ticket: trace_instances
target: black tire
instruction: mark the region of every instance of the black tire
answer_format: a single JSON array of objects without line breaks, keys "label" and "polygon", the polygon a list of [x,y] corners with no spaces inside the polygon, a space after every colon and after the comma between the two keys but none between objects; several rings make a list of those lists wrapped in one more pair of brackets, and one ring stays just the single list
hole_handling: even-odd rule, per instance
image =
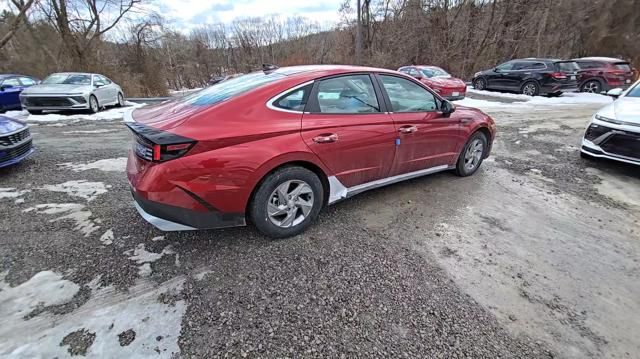
[{"label": "black tire", "polygon": [[487,88],[487,83],[485,79],[483,78],[477,78],[473,83],[474,89],[479,90],[486,90]]},{"label": "black tire", "polygon": [[[488,140],[486,135],[482,132],[477,131],[469,139],[463,148],[459,156],[456,166],[455,173],[459,176],[464,177],[472,175],[479,169],[483,161],[486,156],[488,149]],[[475,145],[476,141],[479,141],[482,145],[482,149],[480,157],[473,168],[467,167],[468,160],[466,157],[467,152],[469,152],[471,147]]]},{"label": "black tire", "polygon": [[34,115],[40,115],[44,112],[41,110],[27,110],[28,113]]},{"label": "black tire", "polygon": [[538,96],[540,93],[540,87],[537,82],[533,81],[526,81],[521,87],[520,92],[525,95],[532,96]]},{"label": "black tire", "polygon": [[[303,232],[316,220],[324,203],[324,192],[322,182],[315,173],[305,168],[296,166],[290,167],[283,167],[267,175],[258,186],[251,201],[249,211],[249,218],[259,231],[265,235],[272,238],[284,238],[293,236]],[[274,199],[273,195],[277,188],[288,181],[301,181],[307,184],[311,188],[313,201],[312,208],[302,221],[287,228],[275,224],[269,215],[268,210],[269,205]],[[297,213],[300,215],[303,213],[301,208]]]},{"label": "black tire", "polygon": [[595,93],[599,94],[601,93],[603,88],[601,83],[597,80],[589,80],[582,84],[580,88],[580,92]]},{"label": "black tire", "polygon": [[[100,107],[99,103],[97,99],[94,95],[91,95],[89,99],[89,110],[88,108],[89,113],[95,114],[95,113],[99,112],[100,108]],[[96,107],[92,106],[92,101],[95,101]]]},{"label": "black tire", "polygon": [[117,102],[116,107],[124,107],[125,103],[123,94],[120,91],[117,96]]}]

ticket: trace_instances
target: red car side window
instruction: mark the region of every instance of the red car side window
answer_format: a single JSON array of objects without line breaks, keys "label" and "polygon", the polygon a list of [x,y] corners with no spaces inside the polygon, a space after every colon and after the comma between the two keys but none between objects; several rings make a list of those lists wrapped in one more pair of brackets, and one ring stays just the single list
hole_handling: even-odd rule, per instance
[{"label": "red car side window", "polygon": [[403,113],[404,112],[428,112],[437,110],[438,106],[434,95],[425,89],[411,81],[394,76],[380,75],[381,82],[388,96],[392,106],[393,112]]},{"label": "red car side window", "polygon": [[349,114],[372,113],[380,112],[380,109],[373,84],[369,75],[349,75],[326,79],[319,82],[317,94],[317,102],[319,107],[320,113],[338,113]]}]

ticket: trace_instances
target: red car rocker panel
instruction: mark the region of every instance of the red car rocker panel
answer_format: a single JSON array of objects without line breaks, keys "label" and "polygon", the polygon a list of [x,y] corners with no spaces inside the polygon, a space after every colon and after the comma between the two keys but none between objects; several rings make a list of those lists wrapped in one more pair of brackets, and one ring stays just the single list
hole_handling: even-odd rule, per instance
[{"label": "red car rocker panel", "polygon": [[176,100],[135,110],[126,115],[127,124],[134,135],[133,147],[129,155],[127,170],[136,208],[145,219],[162,230],[190,230],[244,225],[247,218],[262,232],[273,237],[285,237],[301,232],[315,220],[322,207],[369,189],[430,173],[451,169],[464,176],[472,174],[489,154],[495,134],[495,124],[490,117],[476,109],[454,106],[413,78],[391,70],[345,66],[298,66],[257,72],[224,81],[198,92]]}]

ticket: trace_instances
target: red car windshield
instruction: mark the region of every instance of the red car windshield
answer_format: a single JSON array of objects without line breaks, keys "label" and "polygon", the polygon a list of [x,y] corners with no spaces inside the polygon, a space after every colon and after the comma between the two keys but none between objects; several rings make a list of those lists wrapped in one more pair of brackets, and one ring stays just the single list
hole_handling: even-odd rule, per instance
[{"label": "red car windshield", "polygon": [[178,101],[189,104],[203,106],[216,104],[259,87],[286,77],[285,75],[274,72],[270,73],[256,72],[223,81],[190,95],[184,97]]}]

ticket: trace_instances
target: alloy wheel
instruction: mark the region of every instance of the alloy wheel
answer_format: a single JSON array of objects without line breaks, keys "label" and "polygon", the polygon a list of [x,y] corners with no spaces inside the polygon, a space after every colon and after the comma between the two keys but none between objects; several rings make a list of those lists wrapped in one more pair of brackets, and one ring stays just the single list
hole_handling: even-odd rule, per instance
[{"label": "alloy wheel", "polygon": [[533,83],[527,83],[523,88],[523,94],[530,96],[534,96],[536,94],[537,90],[537,86]]},{"label": "alloy wheel", "polygon": [[464,159],[465,163],[464,166],[467,171],[473,171],[477,167],[481,160],[484,151],[484,147],[483,142],[479,139],[475,139],[468,147],[465,153]]},{"label": "alloy wheel", "polygon": [[309,215],[314,205],[314,197],[312,187],[307,183],[300,180],[289,180],[279,185],[272,193],[269,197],[267,205],[267,212],[269,220],[275,225],[282,228],[289,228],[297,225],[304,221]]},{"label": "alloy wheel", "polygon": [[98,106],[97,99],[95,97],[91,97],[90,100],[90,107],[93,113],[94,111],[94,113],[98,112]]},{"label": "alloy wheel", "polygon": [[599,83],[598,83],[594,81],[590,81],[583,85],[583,92],[592,93],[599,93]]},{"label": "alloy wheel", "polygon": [[123,107],[124,105],[124,100],[122,94],[119,93],[118,96],[118,106]]},{"label": "alloy wheel", "polygon": [[485,84],[485,80],[483,79],[478,79],[474,85],[475,89],[480,90],[484,90],[486,86]]}]

